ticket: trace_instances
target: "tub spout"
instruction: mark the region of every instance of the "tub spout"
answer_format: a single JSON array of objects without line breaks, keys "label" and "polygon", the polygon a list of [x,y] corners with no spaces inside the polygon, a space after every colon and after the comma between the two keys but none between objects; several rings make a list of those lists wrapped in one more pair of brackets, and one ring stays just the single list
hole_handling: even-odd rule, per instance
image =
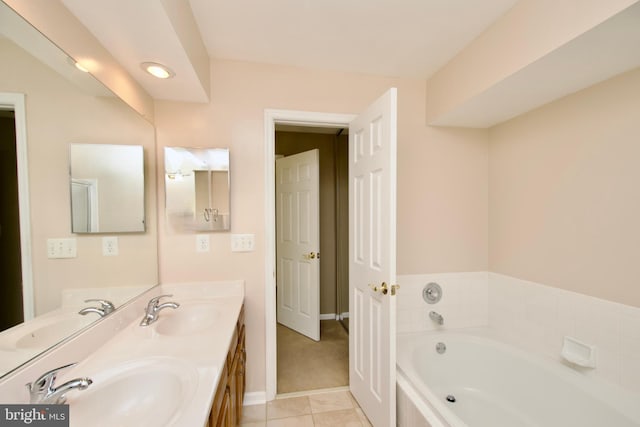
[{"label": "tub spout", "polygon": [[444,323],[444,319],[442,315],[434,311],[430,311],[429,314],[429,316],[432,320],[440,325],[443,325]]}]

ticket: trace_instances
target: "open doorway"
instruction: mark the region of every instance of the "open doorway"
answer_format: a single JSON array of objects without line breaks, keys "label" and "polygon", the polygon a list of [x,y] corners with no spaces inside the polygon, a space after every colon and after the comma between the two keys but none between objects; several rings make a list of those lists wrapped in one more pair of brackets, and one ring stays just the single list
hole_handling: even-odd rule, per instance
[{"label": "open doorway", "polygon": [[3,273],[3,284],[0,288],[0,300],[2,304],[0,308],[0,330],[5,330],[24,321],[22,286],[20,229],[20,216],[18,198],[18,177],[16,139],[15,112],[11,109],[0,109],[0,180],[1,184],[0,189],[0,238],[0,269]]},{"label": "open doorway", "polygon": [[[284,174],[283,170],[299,163],[304,170],[308,162],[315,163],[318,170],[317,189],[319,202],[317,217],[313,216],[314,225],[308,228],[318,230],[319,242],[316,248],[318,260],[301,249],[307,259],[302,261],[303,268],[318,269],[317,298],[310,299],[319,313],[319,317],[305,316],[304,308],[300,309],[303,318],[298,323],[279,308],[285,304],[278,303],[277,345],[277,393],[282,394],[349,386],[348,350],[348,140],[347,129],[340,127],[314,127],[275,125],[275,156],[278,162],[277,173]],[[287,265],[289,257],[284,257],[282,252],[291,250],[289,246],[283,244],[276,254],[280,268],[276,268],[278,288],[277,298],[286,299],[288,294],[281,292],[285,288],[292,288],[298,285],[289,283],[290,273],[281,265]],[[277,228],[307,227],[299,217],[304,214],[295,213],[297,219],[292,219],[288,210],[285,216],[278,209],[284,210],[281,203],[275,202]],[[280,181],[276,178],[276,197],[282,197],[283,190],[278,190]],[[293,293],[297,299],[307,291],[294,289]],[[313,289],[313,286],[299,284],[300,288]],[[300,271],[296,276],[306,277],[306,271]],[[276,230],[280,239],[283,235],[282,230]],[[314,334],[314,327],[318,328],[320,334]]]}]

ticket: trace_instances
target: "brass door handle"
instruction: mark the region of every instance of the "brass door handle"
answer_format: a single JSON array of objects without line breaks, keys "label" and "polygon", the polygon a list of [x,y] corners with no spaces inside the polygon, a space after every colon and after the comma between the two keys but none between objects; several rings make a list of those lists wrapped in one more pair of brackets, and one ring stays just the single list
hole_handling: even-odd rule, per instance
[{"label": "brass door handle", "polygon": [[384,282],[383,282],[380,287],[381,292],[384,296],[385,295],[388,293],[388,287],[386,283]]},{"label": "brass door handle", "polygon": [[303,256],[307,259],[315,259],[316,257],[319,258],[319,252],[317,255],[315,252],[311,252]]},{"label": "brass door handle", "polygon": [[378,292],[379,288],[375,285],[371,284],[369,284],[370,290],[371,288],[374,292]]}]

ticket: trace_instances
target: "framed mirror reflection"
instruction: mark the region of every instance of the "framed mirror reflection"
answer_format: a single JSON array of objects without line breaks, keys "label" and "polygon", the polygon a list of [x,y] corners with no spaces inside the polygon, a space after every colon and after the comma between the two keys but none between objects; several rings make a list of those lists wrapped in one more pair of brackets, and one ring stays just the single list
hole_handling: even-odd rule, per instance
[{"label": "framed mirror reflection", "polygon": [[230,230],[230,193],[229,150],[225,148],[201,148],[165,147],[164,151],[165,159],[165,182],[166,206],[165,210],[168,224],[175,231],[189,232],[224,231]]},{"label": "framed mirror reflection", "polygon": [[72,233],[118,233],[141,232],[145,231],[144,190],[144,162],[143,147],[135,145],[85,144],[70,144],[70,188]]}]

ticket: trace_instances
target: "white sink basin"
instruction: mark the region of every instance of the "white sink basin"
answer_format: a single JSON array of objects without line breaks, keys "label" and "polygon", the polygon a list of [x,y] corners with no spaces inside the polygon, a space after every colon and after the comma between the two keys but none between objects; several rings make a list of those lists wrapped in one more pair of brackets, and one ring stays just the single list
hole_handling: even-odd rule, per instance
[{"label": "white sink basin", "polygon": [[183,304],[178,309],[169,311],[167,310],[161,313],[159,318],[153,328],[159,335],[176,336],[183,336],[197,334],[214,327],[216,322],[221,317],[221,312],[219,308],[212,304]]},{"label": "white sink basin", "polygon": [[[181,411],[193,396],[198,383],[197,372],[193,366],[177,359],[165,358],[152,358],[127,363],[94,375],[85,375],[92,379],[93,383],[87,390],[69,392],[67,401],[70,406],[70,426],[110,427],[115,426],[123,427],[134,426],[162,426],[171,424],[182,415]],[[74,369],[78,374],[84,376],[80,369]]]}]

